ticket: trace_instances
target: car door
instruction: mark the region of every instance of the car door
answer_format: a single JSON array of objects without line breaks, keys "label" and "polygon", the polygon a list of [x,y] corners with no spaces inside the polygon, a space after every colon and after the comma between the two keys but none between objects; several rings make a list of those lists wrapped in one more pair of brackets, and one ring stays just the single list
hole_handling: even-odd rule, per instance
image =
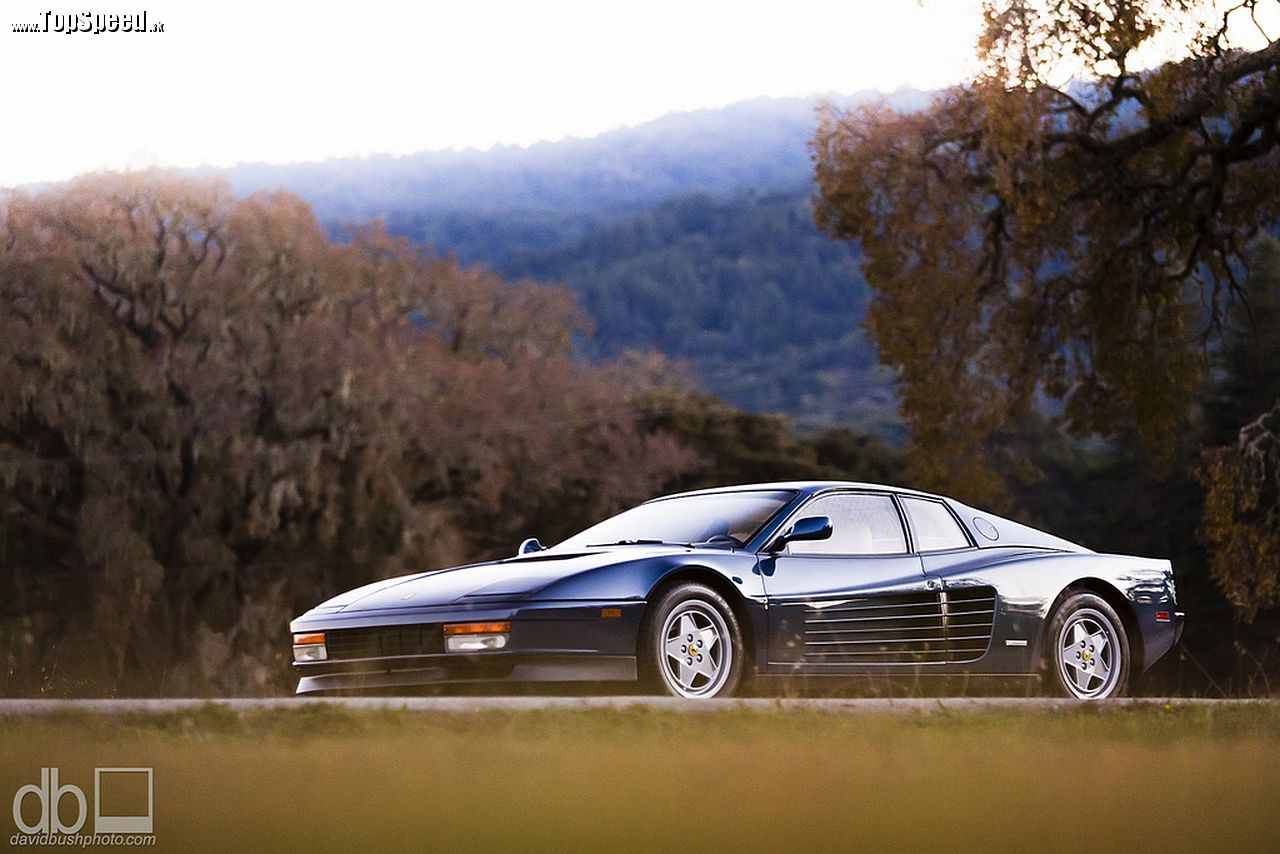
[{"label": "car door", "polygon": [[943,621],[945,657],[948,670],[972,670],[971,665],[986,657],[992,638],[999,601],[996,588],[975,574],[975,568],[983,566],[979,551],[944,501],[932,497],[899,495],[899,504],[908,523],[912,541],[921,559],[925,575],[938,583]]},{"label": "car door", "polygon": [[891,494],[871,492],[838,492],[818,495],[794,513],[790,521],[811,516],[827,516],[832,522],[832,536],[825,540],[792,543],[779,553],[763,555],[760,564],[768,601],[769,669],[774,672],[862,672],[919,664],[942,664],[943,657],[940,597],[935,582],[925,577],[919,557],[911,552],[900,511]]}]

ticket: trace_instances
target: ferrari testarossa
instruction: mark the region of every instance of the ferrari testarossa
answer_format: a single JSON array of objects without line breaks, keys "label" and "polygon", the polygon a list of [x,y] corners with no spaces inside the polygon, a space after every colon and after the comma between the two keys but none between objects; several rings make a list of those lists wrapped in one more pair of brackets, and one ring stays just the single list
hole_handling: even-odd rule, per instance
[{"label": "ferrari testarossa", "polygon": [[725,487],[656,498],[591,527],[548,549],[529,539],[512,558],[379,581],[339,595],[291,622],[298,693],[367,691],[464,682],[590,682],[639,680],[646,689],[689,698],[729,697],[748,681],[783,678],[893,676],[922,681],[928,676],[1035,678],[1070,697],[1097,699],[1115,697],[1178,642],[1183,624],[1169,561],[1099,553],[938,495],[879,485],[836,482],[802,482]]}]

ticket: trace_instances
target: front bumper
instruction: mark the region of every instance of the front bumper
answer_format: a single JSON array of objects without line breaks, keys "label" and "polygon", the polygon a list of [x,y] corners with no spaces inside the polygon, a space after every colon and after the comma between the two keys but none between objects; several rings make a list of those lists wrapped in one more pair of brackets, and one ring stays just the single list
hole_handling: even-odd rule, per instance
[{"label": "front bumper", "polygon": [[453,654],[335,662],[324,668],[319,664],[294,665],[301,675],[296,693],[303,694],[331,691],[363,691],[418,686],[481,683],[521,683],[599,681],[634,681],[637,677],[636,656],[587,653],[545,653],[493,652],[473,656]]},{"label": "front bumper", "polygon": [[[360,612],[312,611],[292,621],[291,632],[340,632],[348,629],[375,630],[411,627],[432,635],[432,642],[423,648],[393,650],[383,645],[374,656],[332,658],[322,661],[293,663],[300,678],[296,693],[375,690],[402,687],[486,682],[493,683],[604,681],[633,681],[637,678],[636,647],[644,602],[558,601],[437,606]],[[447,623],[504,621],[512,623],[510,645],[502,650],[451,654],[435,643],[434,633]]]}]

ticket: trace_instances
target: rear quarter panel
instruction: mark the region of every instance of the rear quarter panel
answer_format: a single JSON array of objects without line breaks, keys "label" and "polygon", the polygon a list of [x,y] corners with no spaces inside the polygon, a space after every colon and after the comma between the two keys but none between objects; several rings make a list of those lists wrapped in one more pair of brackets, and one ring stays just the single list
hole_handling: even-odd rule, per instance
[{"label": "rear quarter panel", "polygon": [[1004,673],[1028,673],[1036,671],[1045,651],[1046,631],[1055,609],[1073,586],[1092,588],[1111,600],[1125,622],[1138,672],[1145,670],[1173,645],[1176,633],[1172,623],[1156,623],[1156,611],[1172,611],[1177,606],[1169,561],[1118,555],[1058,551],[1021,547],[991,547],[923,555],[925,573],[942,581],[946,589],[989,584],[998,591],[995,629],[987,656],[963,667],[968,672],[989,674]]}]

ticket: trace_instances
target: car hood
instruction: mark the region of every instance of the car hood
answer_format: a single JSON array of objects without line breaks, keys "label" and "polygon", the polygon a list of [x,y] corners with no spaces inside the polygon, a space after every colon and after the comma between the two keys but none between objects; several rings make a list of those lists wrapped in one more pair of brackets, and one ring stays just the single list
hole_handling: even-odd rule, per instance
[{"label": "car hood", "polygon": [[342,594],[317,606],[316,611],[351,612],[443,605],[490,600],[517,600],[525,598],[552,584],[574,576],[625,563],[695,551],[685,546],[622,546],[562,553],[546,552],[434,571],[380,581]]}]

